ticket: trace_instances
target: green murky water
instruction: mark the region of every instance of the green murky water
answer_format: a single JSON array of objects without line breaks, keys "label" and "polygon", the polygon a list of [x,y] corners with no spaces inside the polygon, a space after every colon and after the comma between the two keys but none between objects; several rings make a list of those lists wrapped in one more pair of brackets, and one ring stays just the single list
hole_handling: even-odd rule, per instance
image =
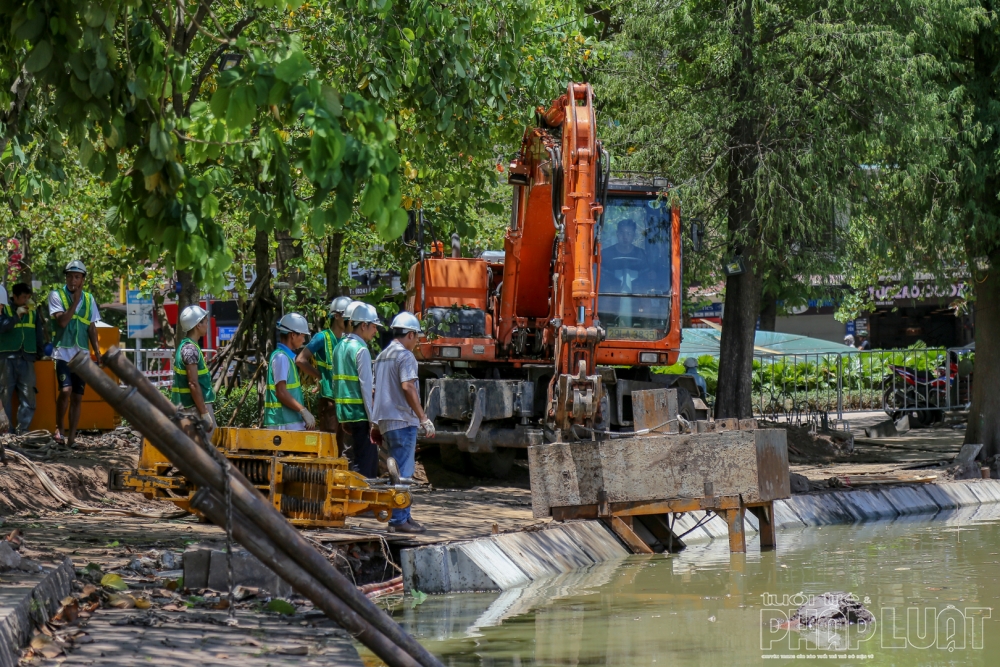
[{"label": "green murky water", "polygon": [[[752,541],[747,555],[730,555],[723,542],[691,547],[676,556],[631,557],[502,593],[431,596],[415,607],[408,598],[394,616],[449,667],[548,666],[721,666],[811,664],[916,666],[921,665],[1000,665],[1000,507],[884,523],[779,532],[779,548],[762,554]],[[856,627],[832,635],[773,628],[771,621],[791,614],[800,602],[796,594],[814,595],[829,591],[849,591],[861,599],[877,618],[873,627]]]}]

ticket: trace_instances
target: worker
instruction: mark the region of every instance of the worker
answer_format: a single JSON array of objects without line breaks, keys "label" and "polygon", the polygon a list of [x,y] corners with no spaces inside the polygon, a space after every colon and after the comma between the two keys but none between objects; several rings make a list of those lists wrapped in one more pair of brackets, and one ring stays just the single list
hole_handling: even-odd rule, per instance
[{"label": "worker", "polygon": [[699,363],[697,359],[693,357],[689,357],[684,360],[685,374],[693,377],[696,385],[699,389],[701,398],[707,396],[707,384],[704,378],[698,371]]},{"label": "worker", "polygon": [[0,311],[0,361],[5,367],[3,406],[9,423],[13,425],[12,399],[16,390],[19,403],[17,415],[17,433],[29,432],[36,405],[36,385],[34,365],[38,352],[44,348],[43,328],[36,325],[36,313],[31,304],[32,289],[26,282],[13,285],[11,304],[4,305]]},{"label": "worker", "polygon": [[320,382],[320,396],[318,401],[317,420],[320,431],[338,433],[338,424],[335,403],[332,363],[334,350],[346,334],[344,312],[352,300],[345,296],[339,296],[330,303],[329,327],[315,334],[306,347],[301,350],[296,359],[298,370]]},{"label": "worker", "polygon": [[[178,346],[174,356],[171,396],[173,403],[181,407],[181,412],[190,417],[199,419],[207,435],[211,435],[216,426],[214,411],[215,394],[212,385],[211,376],[202,351],[197,342],[207,334],[209,322],[208,312],[196,304],[183,309],[178,321],[178,328],[184,337]],[[196,383],[190,380],[197,377]]]},{"label": "worker", "polygon": [[[373,434],[386,442],[390,456],[395,459],[402,477],[409,478],[414,474],[416,442],[418,437],[433,438],[435,434],[434,423],[428,419],[421,405],[418,381],[418,365],[412,351],[418,343],[420,330],[420,321],[411,313],[403,311],[394,318],[390,326],[394,340],[377,356],[375,363],[375,385],[378,390],[374,399]],[[389,530],[393,532],[417,534],[425,532],[425,528],[412,519],[410,508],[394,509],[389,524]]]},{"label": "worker", "polygon": [[372,433],[373,382],[372,363],[368,344],[376,334],[381,323],[374,305],[355,301],[345,311],[350,331],[334,350],[333,363],[334,388],[337,419],[351,437],[353,454],[352,469],[368,478],[376,478],[379,474],[379,462],[378,449],[371,438],[378,439],[378,432]]},{"label": "worker", "polygon": [[295,362],[296,357],[295,350],[301,348],[309,334],[308,323],[302,315],[297,313],[290,313],[283,316],[277,324],[279,340],[278,346],[270,356],[267,374],[267,386],[265,397],[264,426],[269,429],[295,431],[316,429],[316,419],[305,406],[299,375]]},{"label": "worker", "polygon": [[[80,419],[82,399],[86,386],[83,378],[70,371],[68,363],[78,352],[93,349],[98,365],[101,364],[96,324],[100,319],[99,307],[92,294],[83,290],[83,281],[87,274],[84,264],[79,260],[73,260],[67,264],[64,271],[65,285],[49,292],[48,301],[49,312],[54,321],[56,373],[59,390],[56,407],[56,431],[52,438],[58,443],[64,442],[70,447],[74,446],[77,427]],[[64,439],[63,425],[68,405],[69,411],[68,430]]]}]

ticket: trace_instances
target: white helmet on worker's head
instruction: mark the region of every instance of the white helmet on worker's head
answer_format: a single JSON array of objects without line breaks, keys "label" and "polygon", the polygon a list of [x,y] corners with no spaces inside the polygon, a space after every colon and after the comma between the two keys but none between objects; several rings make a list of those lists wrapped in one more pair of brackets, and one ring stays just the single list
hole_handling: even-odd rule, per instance
[{"label": "white helmet on worker's head", "polygon": [[688,369],[692,368],[696,368],[700,365],[697,359],[693,357],[687,357],[683,363],[684,367]]},{"label": "white helmet on worker's head", "polygon": [[344,314],[349,305],[352,303],[352,298],[345,296],[337,296],[331,303],[329,309],[331,315],[338,314]]},{"label": "white helmet on worker's head", "polygon": [[288,313],[281,318],[276,326],[279,333],[296,333],[306,335],[310,333],[308,322],[301,314],[295,313]]},{"label": "white helmet on worker's head", "polygon": [[353,309],[350,319],[352,323],[375,323],[378,327],[382,325],[375,307],[369,304],[357,301],[357,305]]},{"label": "white helmet on worker's head", "polygon": [[345,321],[351,321],[354,311],[357,307],[364,304],[360,301],[352,300],[344,310],[344,317]]},{"label": "white helmet on worker's head", "polygon": [[183,310],[179,318],[180,333],[186,334],[200,324],[208,314],[206,310],[197,305],[190,305]]},{"label": "white helmet on worker's head", "polygon": [[70,272],[79,273],[86,275],[87,273],[84,264],[79,260],[71,260],[66,266],[63,273],[72,273]]},{"label": "white helmet on worker's head", "polygon": [[407,311],[402,311],[391,321],[390,329],[418,333],[422,330],[420,322],[415,315]]}]

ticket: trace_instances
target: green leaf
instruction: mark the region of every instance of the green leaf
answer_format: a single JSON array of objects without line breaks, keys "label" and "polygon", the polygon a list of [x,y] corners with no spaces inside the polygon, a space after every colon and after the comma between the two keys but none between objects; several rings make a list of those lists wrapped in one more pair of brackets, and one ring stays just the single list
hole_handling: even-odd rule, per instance
[{"label": "green leaf", "polygon": [[36,10],[33,17],[20,23],[16,19],[12,24],[14,35],[17,39],[32,42],[36,40],[41,34],[44,28],[46,16],[42,11]]},{"label": "green leaf", "polygon": [[379,231],[384,240],[393,240],[402,236],[407,226],[408,218],[405,209],[398,208],[390,214],[387,226]]},{"label": "green leaf", "polygon": [[92,28],[99,27],[105,21],[106,13],[102,6],[96,2],[89,2],[84,12],[84,18],[88,26]]},{"label": "green leaf", "polygon": [[214,218],[219,212],[219,202],[216,196],[210,193],[202,199],[201,206],[201,216],[204,218]]},{"label": "green leaf", "polygon": [[244,128],[249,125],[253,121],[256,110],[256,96],[253,86],[244,85],[234,90],[229,100],[228,108],[226,114],[226,124],[231,129],[237,129]]},{"label": "green leaf", "polygon": [[33,73],[38,72],[45,68],[50,63],[53,54],[51,46],[48,41],[43,40],[37,43],[25,62],[24,67],[27,71]]},{"label": "green leaf", "polygon": [[289,616],[294,615],[296,611],[295,606],[288,602],[288,601],[275,598],[268,603],[265,608],[267,611],[274,612]]},{"label": "green leaf", "polygon": [[113,573],[109,573],[104,575],[101,579],[101,585],[116,591],[123,591],[128,589],[127,583],[123,580],[121,576]]},{"label": "green leaf", "polygon": [[210,107],[214,116],[219,119],[225,118],[233,88],[220,88],[213,94],[210,103]]},{"label": "green leaf", "polygon": [[90,71],[89,84],[91,90],[96,97],[102,97],[108,94],[112,89],[114,85],[114,80],[110,72],[104,69],[94,69]]},{"label": "green leaf", "polygon": [[[183,226],[187,232],[192,233],[194,232],[198,225],[198,218],[193,212],[189,211],[183,216]],[[178,249],[188,247],[182,244]]]},{"label": "green leaf", "polygon": [[274,69],[275,76],[279,79],[287,83],[293,83],[298,81],[306,74],[313,71],[313,67],[304,53],[298,49],[293,49],[289,53],[285,60],[281,61]]},{"label": "green leaf", "polygon": [[408,41],[412,42],[415,38],[414,32],[409,28],[403,28],[402,31],[405,37]]}]

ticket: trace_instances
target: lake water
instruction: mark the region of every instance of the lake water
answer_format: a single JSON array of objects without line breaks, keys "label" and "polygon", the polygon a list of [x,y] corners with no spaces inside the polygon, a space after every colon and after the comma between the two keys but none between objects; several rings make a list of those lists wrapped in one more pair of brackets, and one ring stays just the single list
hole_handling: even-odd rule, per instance
[{"label": "lake water", "polygon": [[[457,594],[429,597],[417,606],[409,597],[393,612],[396,619],[449,667],[605,666],[720,666],[812,664],[909,667],[920,665],[1000,665],[1000,608],[1000,532],[1000,507],[989,507],[892,522],[779,531],[777,551],[761,553],[752,539],[746,555],[729,555],[725,541],[690,546],[682,554],[630,557],[502,593]],[[876,623],[832,634],[782,629],[778,624],[808,596],[831,591],[852,592],[875,615]]]}]

